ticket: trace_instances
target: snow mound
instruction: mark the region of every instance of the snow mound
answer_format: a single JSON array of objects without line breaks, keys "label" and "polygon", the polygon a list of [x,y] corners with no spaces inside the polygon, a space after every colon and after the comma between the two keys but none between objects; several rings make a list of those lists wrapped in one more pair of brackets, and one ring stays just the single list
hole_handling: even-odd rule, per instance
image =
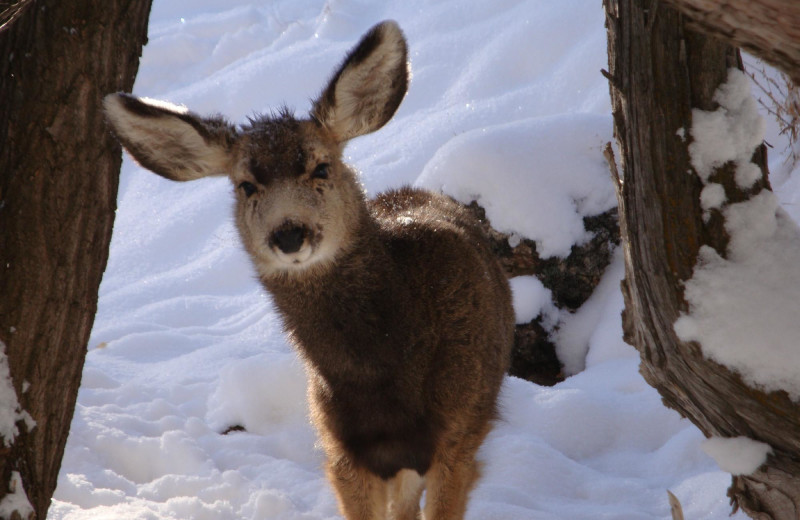
[{"label": "snow mound", "polygon": [[733,438],[712,437],[703,441],[701,446],[704,452],[713,458],[723,471],[727,471],[733,475],[749,475],[756,471],[760,466],[766,462],[767,457],[773,450],[768,444],[740,436]]},{"label": "snow mound", "polygon": [[614,207],[616,203],[607,168],[602,158],[601,150],[611,122],[609,117],[584,114],[572,114],[525,120],[508,124],[476,129],[456,137],[440,148],[428,163],[417,181],[417,185],[446,193],[466,204],[477,199],[493,226],[501,232],[515,233],[536,241],[541,258],[569,255],[572,245],[583,243],[590,237],[583,225],[582,217],[595,215]]}]

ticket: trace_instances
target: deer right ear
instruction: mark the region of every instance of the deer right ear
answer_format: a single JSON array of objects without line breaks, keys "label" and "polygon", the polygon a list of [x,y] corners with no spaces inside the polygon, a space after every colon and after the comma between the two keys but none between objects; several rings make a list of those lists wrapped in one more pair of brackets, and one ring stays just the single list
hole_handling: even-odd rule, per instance
[{"label": "deer right ear", "polygon": [[313,117],[332,132],[339,142],[377,130],[391,119],[407,91],[409,76],[407,61],[407,45],[401,30],[395,21],[384,21],[371,29],[348,55],[320,97],[315,103],[311,113]]},{"label": "deer right ear", "polygon": [[187,181],[213,175],[224,175],[229,168],[230,151],[236,138],[236,129],[220,118],[202,118],[181,107],[154,100],[140,99],[128,94],[119,93],[106,96],[104,102],[106,117],[119,141],[142,166],[168,179],[179,181]]}]

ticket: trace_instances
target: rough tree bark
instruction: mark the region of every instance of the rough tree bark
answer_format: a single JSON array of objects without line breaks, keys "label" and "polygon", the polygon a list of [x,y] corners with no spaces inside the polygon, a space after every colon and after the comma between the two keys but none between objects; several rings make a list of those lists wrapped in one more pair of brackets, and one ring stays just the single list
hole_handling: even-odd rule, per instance
[{"label": "rough tree bark", "polygon": [[16,20],[25,12],[25,10],[33,4],[35,0],[8,0],[0,2],[0,32]]},{"label": "rough tree bark", "polygon": [[37,518],[45,519],[55,485],[74,409],[89,335],[96,311],[97,291],[106,262],[115,209],[121,151],[105,127],[100,103],[104,93],[131,89],[146,33],[151,0],[42,0],[30,6],[0,34],[0,198],[0,341],[4,344],[13,385],[21,405],[37,423],[30,432],[20,423],[20,434],[0,454],[0,501],[8,492],[11,471],[18,471]]},{"label": "rough tree bark", "polygon": [[[800,519],[800,407],[783,392],[765,393],[750,388],[733,372],[703,357],[698,345],[679,341],[672,326],[681,313],[688,310],[681,283],[691,277],[700,245],[708,244],[724,256],[728,239],[719,212],[712,210],[712,219],[704,223],[699,200],[702,184],[696,175],[686,175],[691,168],[687,142],[676,133],[680,128],[691,128],[691,108],[714,110],[713,93],[726,78],[728,67],[741,65],[736,50],[721,41],[692,31],[682,14],[654,0],[605,0],[609,50],[609,78],[614,116],[615,133],[621,153],[622,178],[617,181],[621,232],[625,255],[626,277],[622,285],[625,302],[623,317],[624,338],[641,352],[641,373],[661,394],[665,403],[693,421],[708,436],[734,437],[741,435],[770,444],[775,452],[755,474],[735,478],[729,492],[733,503],[755,518]],[[737,189],[731,166],[718,169],[711,179],[724,185],[729,202],[742,201],[768,186],[763,145],[752,160],[762,166],[763,179],[747,194]]]},{"label": "rough tree bark", "polygon": [[692,29],[707,32],[733,45],[744,49],[788,73],[796,84],[800,84],[800,2],[792,0],[667,0],[665,2],[678,9],[687,16],[687,25]]}]

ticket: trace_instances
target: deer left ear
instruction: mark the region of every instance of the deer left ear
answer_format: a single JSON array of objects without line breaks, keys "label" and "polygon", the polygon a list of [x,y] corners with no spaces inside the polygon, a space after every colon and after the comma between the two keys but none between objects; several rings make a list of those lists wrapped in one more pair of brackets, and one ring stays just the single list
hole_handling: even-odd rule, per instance
[{"label": "deer left ear", "polygon": [[399,106],[408,88],[409,77],[406,39],[395,21],[384,21],[371,29],[347,56],[320,97],[315,103],[311,113],[312,117],[329,129],[340,142],[377,130],[389,121]]}]

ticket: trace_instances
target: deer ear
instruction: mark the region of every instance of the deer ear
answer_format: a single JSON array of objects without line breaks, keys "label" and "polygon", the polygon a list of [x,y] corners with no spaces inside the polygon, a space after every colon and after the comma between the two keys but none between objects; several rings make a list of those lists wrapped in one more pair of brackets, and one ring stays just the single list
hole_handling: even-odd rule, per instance
[{"label": "deer ear", "polygon": [[229,168],[230,151],[236,138],[236,129],[221,118],[202,118],[181,107],[158,101],[138,98],[131,95],[119,93],[105,96],[104,106],[107,119],[120,142],[142,166],[168,179],[179,181],[188,181],[208,176],[225,174]]},{"label": "deer ear", "polygon": [[314,104],[311,115],[331,131],[340,142],[377,130],[391,119],[407,91],[409,76],[407,61],[407,45],[401,30],[395,21],[384,21],[371,29],[347,56],[320,97]]}]

